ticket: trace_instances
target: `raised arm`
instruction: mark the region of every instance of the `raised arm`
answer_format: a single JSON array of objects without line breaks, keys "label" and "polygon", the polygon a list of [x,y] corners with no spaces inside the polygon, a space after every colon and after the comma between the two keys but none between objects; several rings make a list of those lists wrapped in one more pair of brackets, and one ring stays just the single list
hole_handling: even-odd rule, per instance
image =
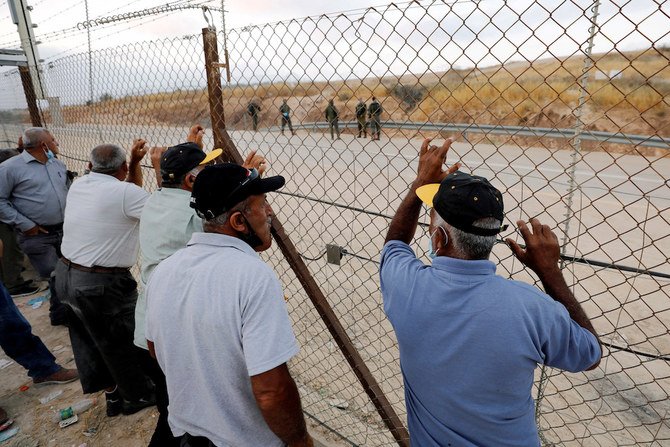
[{"label": "raised arm", "polygon": [[[530,223],[532,231],[523,220],[519,220],[517,224],[526,245],[525,249],[521,248],[511,237],[505,240],[516,257],[526,266],[537,274],[543,286],[546,293],[565,307],[573,321],[593,334],[600,344],[599,337],[582,307],[569,288],[559,267],[560,252],[558,238],[547,225],[543,225],[537,218],[531,218]],[[600,362],[600,359],[588,369],[590,370],[596,368]],[[602,344],[601,349],[602,356]]]},{"label": "raised arm", "polygon": [[134,184],[142,188],[143,178],[141,167],[141,161],[148,151],[145,147],[146,142],[142,139],[136,139],[133,143],[133,145],[131,149],[130,162],[128,166],[129,170],[126,181]]},{"label": "raised arm", "polygon": [[186,140],[188,142],[192,142],[198,145],[203,150],[203,142],[202,142],[204,135],[204,129],[200,124],[195,124],[190,128],[189,133]]},{"label": "raised arm", "polygon": [[441,168],[446,161],[446,156],[452,143],[452,139],[447,139],[441,147],[430,145],[431,139],[424,139],[420,151],[416,178],[412,183],[407,194],[401,203],[390,224],[385,243],[394,240],[399,240],[408,244],[410,243],[416,231],[421,205],[421,201],[416,194],[416,189],[426,184],[435,183],[440,183],[449,173],[454,172],[460,167],[460,163],[456,163],[445,171]]}]

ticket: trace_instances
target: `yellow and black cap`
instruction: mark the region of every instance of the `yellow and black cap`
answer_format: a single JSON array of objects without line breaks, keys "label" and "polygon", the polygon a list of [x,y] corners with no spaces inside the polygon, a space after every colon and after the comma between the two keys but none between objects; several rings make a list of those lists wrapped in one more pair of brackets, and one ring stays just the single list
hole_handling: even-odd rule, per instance
[{"label": "yellow and black cap", "polygon": [[492,217],[502,222],[504,218],[504,207],[502,195],[486,178],[465,173],[460,171],[456,171],[446,176],[441,183],[429,184],[419,187],[416,192],[417,196],[428,206],[433,208],[448,224],[462,231],[473,234],[485,236],[495,235],[506,229],[507,225],[492,229],[481,228],[472,225],[475,220]]}]

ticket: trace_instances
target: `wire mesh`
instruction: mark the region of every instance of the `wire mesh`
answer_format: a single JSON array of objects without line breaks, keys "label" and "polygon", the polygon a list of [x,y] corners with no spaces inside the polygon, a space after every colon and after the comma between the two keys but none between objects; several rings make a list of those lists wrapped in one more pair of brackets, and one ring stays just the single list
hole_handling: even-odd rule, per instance
[{"label": "wire mesh", "polygon": [[[378,278],[378,259],[388,223],[414,176],[421,137],[458,137],[447,162],[462,161],[464,169],[488,177],[503,193],[509,222],[536,216],[552,227],[562,241],[563,271],[605,344],[605,356],[598,370],[573,375],[549,368],[538,368],[535,390],[539,428],[544,445],[666,445],[670,440],[670,293],[669,288],[670,214],[668,96],[670,89],[670,6],[662,2],[608,2],[595,9],[596,1],[528,2],[421,1],[235,29],[224,36],[230,59],[231,81],[224,84],[223,103],[228,131],[242,154],[257,148],[270,162],[270,172],[285,175],[288,185],[271,198],[273,207],[354,344],[398,415],[406,416],[396,340],[382,309]],[[193,122],[211,127],[201,35],[179,38],[132,44],[91,53],[81,54],[51,61],[43,67],[49,96],[60,98],[59,111],[50,101],[40,101],[43,116],[58,139],[69,168],[83,173],[90,148],[101,142],[128,145],[138,136],[155,146],[180,143]],[[275,247],[263,255],[282,279],[301,352],[289,365],[301,392],[305,413],[333,430],[345,444],[379,446],[395,443],[282,254]],[[492,255],[502,276],[536,282],[500,240]],[[2,138],[14,141],[27,116],[25,101],[2,115]],[[365,114],[360,132],[355,110],[360,98],[369,107],[374,95],[382,106],[380,140],[370,140],[374,117]],[[21,96],[15,74],[0,76],[3,98]],[[412,248],[424,257],[426,214]],[[327,263],[326,244],[341,247],[341,264]],[[145,188],[156,188],[152,171],[145,169]],[[337,110],[337,123],[325,113],[330,99]],[[286,99],[289,119],[279,111]],[[209,131],[206,147],[213,147]]]}]

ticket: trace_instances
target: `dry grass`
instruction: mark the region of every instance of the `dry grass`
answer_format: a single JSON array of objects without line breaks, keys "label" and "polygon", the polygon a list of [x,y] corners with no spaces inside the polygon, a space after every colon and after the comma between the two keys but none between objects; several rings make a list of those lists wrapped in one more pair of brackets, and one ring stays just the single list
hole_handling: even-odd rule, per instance
[{"label": "dry grass", "polygon": [[[320,121],[328,99],[334,99],[343,120],[354,119],[353,111],[358,98],[368,100],[373,95],[381,100],[385,112],[384,119],[442,122],[473,122],[484,124],[526,125],[548,127],[569,127],[575,124],[575,116],[582,90],[580,83],[584,62],[583,55],[564,59],[544,59],[531,62],[517,62],[479,70],[450,71],[445,73],[380,78],[350,79],[345,81],[284,83],[253,85],[233,85],[224,89],[224,103],[228,125],[235,127],[249,127],[245,108],[252,99],[262,106],[261,126],[276,125],[280,101],[287,98],[293,111],[294,122]],[[667,110],[670,91],[670,51],[665,49],[650,49],[640,52],[593,55],[594,65],[589,72],[585,95],[586,105],[582,118],[589,129],[616,131],[625,128],[630,133],[670,135]],[[205,90],[179,91],[113,99],[88,106],[67,107],[65,111],[66,120],[73,122],[90,121],[95,114],[101,121],[107,116],[133,123],[187,124],[197,121],[207,124],[209,117],[208,102]],[[610,80],[595,77],[597,72],[608,73],[614,70],[622,72],[622,78]],[[407,96],[418,100],[407,101]]]}]

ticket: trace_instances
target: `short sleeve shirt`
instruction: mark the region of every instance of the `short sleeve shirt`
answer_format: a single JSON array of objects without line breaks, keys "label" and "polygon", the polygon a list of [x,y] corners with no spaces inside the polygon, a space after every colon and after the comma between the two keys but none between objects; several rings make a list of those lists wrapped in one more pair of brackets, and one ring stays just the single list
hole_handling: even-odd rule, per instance
[{"label": "short sleeve shirt", "polygon": [[385,311],[394,328],[399,345],[411,443],[418,446],[540,445],[534,418],[534,404],[531,393],[536,365],[542,364],[574,372],[585,370],[598,360],[601,351],[595,336],[572,321],[564,306],[531,285],[502,278],[495,274],[495,264],[487,260],[462,260],[445,257],[435,257],[432,266],[424,265],[406,243],[390,240],[382,251],[380,271],[382,293]]},{"label": "short sleeve shirt", "polygon": [[154,192],[146,202],[141,214],[139,232],[141,269],[140,280],[140,291],[135,309],[135,321],[134,344],[147,350],[144,325],[146,305],[144,290],[153,271],[159,263],[180,249],[185,247],[194,232],[202,232],[202,221],[197,215],[194,209],[190,207],[190,192],[181,189],[164,187]]},{"label": "short sleeve shirt", "polygon": [[250,246],[235,237],[212,233],[194,233],[187,247],[178,251],[156,267],[147,286],[146,338],[154,342],[157,360],[165,373],[170,400],[168,421],[175,437],[187,433],[196,436],[205,436],[218,446],[281,446],[282,442],[269,428],[263,419],[252,392],[250,377],[270,370],[285,363],[298,352],[298,346],[293,333],[280,284],[275,274]]},{"label": "short sleeve shirt", "polygon": [[88,267],[94,266],[113,267],[131,267],[136,263],[139,245],[138,240],[140,216],[145,203],[149,196],[148,192],[132,183],[121,181],[111,175],[91,173],[73,182],[67,197],[61,250],[64,257],[75,263]]}]

